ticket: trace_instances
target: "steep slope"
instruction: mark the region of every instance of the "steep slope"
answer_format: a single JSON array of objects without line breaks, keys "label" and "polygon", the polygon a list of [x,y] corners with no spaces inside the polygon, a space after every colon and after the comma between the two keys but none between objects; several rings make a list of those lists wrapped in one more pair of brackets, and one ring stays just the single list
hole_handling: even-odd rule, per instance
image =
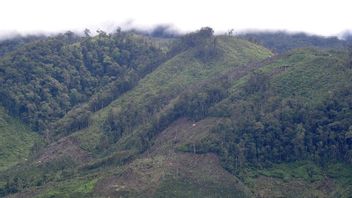
[{"label": "steep slope", "polygon": [[85,117],[81,114],[88,114],[105,106],[117,97],[134,86],[138,80],[151,71],[165,58],[165,53],[151,43],[126,32],[117,32],[111,35],[101,31],[97,37],[82,37],[69,32],[59,35],[29,42],[18,47],[0,58],[0,81],[2,85],[0,89],[0,102],[9,112],[31,126],[33,130],[45,133],[57,129],[55,125],[51,127],[54,122],[66,115],[67,112],[88,102],[87,108],[74,111],[70,116],[79,118],[76,123],[71,117],[60,127],[66,134],[85,126]]},{"label": "steep slope", "polygon": [[211,118],[196,123],[186,119],[179,119],[158,135],[155,139],[154,145],[142,156],[126,166],[121,173],[112,175],[98,181],[94,190],[94,194],[99,195],[111,196],[150,197],[250,197],[251,193],[237,178],[222,168],[216,155],[212,154],[200,154],[179,152],[178,148],[181,144],[192,142],[206,136],[210,133],[211,126],[216,120]]},{"label": "steep slope", "polygon": [[[285,55],[275,57],[251,74],[234,84],[228,96],[215,105],[208,106],[209,110],[205,117],[213,116],[218,118],[218,122],[213,127],[211,136],[192,144],[186,144],[181,147],[184,151],[201,153],[214,152],[221,156],[223,166],[228,170],[239,177],[257,196],[272,197],[291,197],[299,193],[306,197],[317,196],[322,197],[347,196],[352,186],[350,180],[351,174],[346,167],[351,167],[349,154],[351,148],[349,138],[352,120],[351,89],[351,68],[348,63],[346,53],[339,51],[332,51],[308,49],[292,51]],[[329,170],[342,166],[343,176],[333,173]],[[323,190],[322,185],[329,189],[329,193]],[[295,165],[294,161],[303,161]],[[281,166],[275,166],[281,162]]]},{"label": "steep slope", "polygon": [[[181,115],[197,121],[189,122],[187,127],[186,121],[179,121],[171,125],[171,129],[161,132],[146,152],[152,156],[159,152],[166,153],[157,155],[164,162],[163,155],[180,162],[187,164],[186,160],[181,157],[180,151],[189,153],[191,160],[201,160],[194,156],[195,152],[200,157],[209,152],[218,154],[221,158],[223,167],[239,177],[255,196],[264,197],[293,197],[298,193],[305,197],[333,197],[338,196],[347,197],[352,187],[349,156],[350,152],[343,149],[350,149],[349,134],[351,119],[351,68],[347,63],[346,53],[339,51],[322,51],[311,49],[293,51],[286,55],[271,58],[260,63],[246,66],[256,70],[252,73],[242,73],[243,69],[239,67],[215,79],[210,79],[208,83],[202,83],[180,97],[173,111],[181,111]],[[160,180],[162,195],[179,196],[212,196],[226,196],[226,193],[221,195],[202,190],[199,186],[191,190],[186,186],[179,186],[177,179],[181,179],[185,183],[192,180],[192,173],[187,172],[192,169],[190,165],[187,169],[178,168],[188,176],[171,174],[174,178],[173,182]],[[201,97],[215,97],[211,94],[205,94],[214,89],[208,84],[227,88],[228,92],[220,97],[220,102],[208,103]],[[164,171],[151,157],[147,166],[152,170],[156,167],[158,173]],[[137,169],[138,176],[130,178],[139,178],[147,175],[139,174],[144,171]],[[237,185],[237,194],[245,191]],[[119,177],[108,181],[119,183]],[[131,186],[127,183],[125,187],[127,192]],[[218,79],[229,79],[222,82],[218,83]],[[215,175],[209,176],[216,183]],[[222,184],[222,190],[226,191],[226,185]],[[206,176],[207,170],[203,169],[202,173]],[[202,170],[198,166],[194,172]],[[334,171],[340,169],[343,174]],[[202,176],[196,177],[202,182]],[[314,127],[319,125],[319,131]]]},{"label": "steep slope", "polygon": [[170,50],[169,59],[138,81],[134,87],[118,96],[108,105],[86,116],[86,124],[62,135],[26,163],[1,172],[0,177],[5,182],[1,190],[2,194],[20,197],[225,197],[296,197],[298,193],[303,197],[349,197],[352,187],[351,177],[352,130],[352,68],[346,51],[322,49],[296,49],[284,54],[274,56],[265,48],[241,39],[225,36],[214,37],[208,27],[188,35],[177,40],[174,48]]},{"label": "steep slope", "polygon": [[[133,162],[127,170],[116,176],[106,178],[111,185],[106,186],[106,192],[115,193],[126,193],[131,196],[138,196],[138,190],[152,195],[189,196],[226,196],[226,194],[214,194],[198,186],[207,186],[204,178],[198,175],[199,182],[192,179],[192,169],[196,175],[199,170],[206,176],[207,170],[195,165],[195,171],[180,152],[189,152],[188,160],[193,161],[201,160],[202,156],[209,160],[203,154],[210,152],[217,153],[221,158],[223,167],[239,177],[255,196],[272,197],[292,197],[299,193],[306,197],[316,196],[323,197],[347,196],[352,186],[349,159],[350,144],[348,140],[351,120],[351,68],[347,63],[347,58],[345,52],[308,49],[292,51],[285,55],[271,58],[260,63],[245,65],[253,69],[243,73],[241,67],[231,70],[208,82],[203,82],[182,94],[168,107],[171,120],[181,115],[200,122],[192,122],[178,121],[159,134],[146,151],[146,156]],[[229,89],[225,94],[220,94],[220,98],[216,103],[206,102],[208,97],[213,98],[214,94],[205,94],[214,89],[209,84]],[[133,182],[138,182],[148,190],[148,177],[154,178],[155,184],[161,188],[149,193],[135,188]],[[173,164],[177,162],[187,164],[186,168],[176,165],[176,172],[171,173],[171,180],[165,180],[158,173],[167,173],[174,167],[159,165],[167,162]],[[214,182],[213,187],[219,182],[226,193],[226,184],[217,181],[216,174],[208,177]],[[240,184],[232,186],[238,193],[247,191]],[[97,182],[98,187],[107,181],[103,179]],[[332,171],[340,168],[343,174]],[[127,179],[132,181],[123,184],[122,180]],[[180,185],[179,180],[189,185],[185,186]],[[113,189],[116,185],[124,188]],[[228,79],[219,83],[219,79]],[[123,138],[118,141],[123,144]]]},{"label": "steep slope", "polygon": [[39,142],[39,136],[30,130],[28,126],[25,125],[18,120],[9,116],[6,112],[3,107],[0,107],[0,137],[1,135],[0,144],[0,171],[7,169],[21,162],[28,160],[32,147],[36,142]]},{"label": "steep slope", "polygon": [[[113,140],[112,144],[115,144],[122,149],[123,145],[130,147],[142,147],[145,145],[135,145],[142,143],[132,141],[141,141],[139,135],[144,130],[143,127],[150,127],[161,114],[172,106],[179,95],[186,89],[221,73],[251,62],[255,62],[263,59],[271,55],[271,52],[261,47],[242,40],[225,37],[218,38],[217,50],[221,53],[210,61],[204,62],[195,56],[195,50],[193,48],[181,53],[158,67],[154,72],[142,79],[136,87],[132,91],[128,92],[113,102],[107,107],[92,115],[92,123],[90,127],[74,136],[82,138],[83,142],[87,142],[85,138],[89,138],[90,133],[96,139],[97,134],[104,132],[102,135],[109,137],[109,140]],[[110,142],[103,142],[105,144]],[[108,136],[111,135],[116,137]]]},{"label": "steep slope", "polygon": [[[27,165],[37,171],[34,177],[39,180],[29,181],[25,178],[21,178],[19,174],[27,168],[15,169],[16,175],[25,181],[46,183],[50,181],[58,181],[51,190],[49,183],[44,189],[35,190],[36,193],[50,194],[67,193],[64,189],[71,189],[70,185],[82,184],[94,180],[90,178],[101,178],[93,181],[99,185],[114,172],[124,174],[124,167],[134,166],[129,164],[124,165],[137,157],[137,154],[148,149],[156,135],[178,118],[171,119],[154,130],[153,125],[158,124],[161,116],[172,109],[181,94],[186,91],[210,78],[250,63],[259,61],[271,56],[271,52],[262,47],[246,41],[229,37],[217,37],[216,42],[216,55],[205,61],[199,55],[199,50],[196,46],[181,52],[161,65],[154,71],[137,83],[136,87],[121,96],[106,107],[94,113],[90,118],[89,126],[55,143],[50,144],[38,158]],[[217,168],[219,173],[231,179],[226,183],[219,178],[213,181],[210,177],[205,183],[217,185],[219,189],[222,184],[229,186],[225,193],[230,193],[233,185],[237,184],[237,179],[227,173],[219,165],[216,157],[206,155],[199,158],[205,161],[210,160]],[[198,159],[196,155],[177,155],[172,161],[184,162],[183,171],[187,168],[187,163],[191,163],[193,158]],[[78,153],[80,157],[85,152],[89,152],[90,158],[75,157],[72,153]],[[190,184],[194,183],[194,187],[202,186],[202,183],[198,183],[193,179],[189,180]],[[60,142],[70,142],[62,145],[68,148],[74,143],[71,149],[61,149]],[[50,176],[40,180],[41,174],[56,175],[57,178]],[[161,186],[158,191],[160,195],[167,191]],[[60,171],[54,164],[62,165],[64,172]],[[66,172],[75,173],[73,177],[68,177]],[[167,172],[173,172],[174,167],[169,167]],[[151,132],[156,133],[149,138],[145,139]],[[160,185],[169,185],[165,179]],[[194,170],[201,168],[201,164],[197,164]],[[141,162],[150,160],[148,156],[145,160],[141,158]],[[33,188],[23,192],[32,193]],[[162,154],[156,158],[166,158]],[[203,168],[211,171],[211,166]],[[58,182],[65,178],[66,182]],[[57,191],[61,188],[65,191]],[[131,189],[131,193],[136,192]],[[48,158],[44,156],[53,156]],[[208,192],[205,190],[202,194]]]}]

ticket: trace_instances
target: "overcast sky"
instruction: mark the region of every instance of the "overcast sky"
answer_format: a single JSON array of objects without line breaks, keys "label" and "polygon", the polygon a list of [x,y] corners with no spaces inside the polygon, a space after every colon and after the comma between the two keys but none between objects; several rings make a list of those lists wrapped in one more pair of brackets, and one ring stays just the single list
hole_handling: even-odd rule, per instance
[{"label": "overcast sky", "polygon": [[266,0],[161,0],[128,0],[124,1],[114,0],[0,0],[0,35],[4,36],[14,32],[22,33],[55,32],[70,30],[81,31],[86,27],[93,30],[100,29],[108,31],[113,29],[117,26],[124,28],[132,27],[149,28],[158,24],[169,24],[183,32],[195,30],[205,26],[210,26],[218,32],[226,31],[232,29],[239,31],[251,29],[262,30],[275,30],[304,31],[310,33],[324,35],[336,35],[344,31],[352,29],[352,0],[346,0]]}]

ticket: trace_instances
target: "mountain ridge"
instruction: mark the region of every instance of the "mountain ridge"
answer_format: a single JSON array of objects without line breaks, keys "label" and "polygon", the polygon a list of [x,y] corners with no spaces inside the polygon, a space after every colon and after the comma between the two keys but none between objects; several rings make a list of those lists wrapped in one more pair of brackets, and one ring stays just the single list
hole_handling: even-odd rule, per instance
[{"label": "mountain ridge", "polygon": [[[198,31],[160,42],[155,38],[121,33],[114,35],[101,34],[91,38],[82,38],[69,34],[50,40],[73,42],[68,45],[64,44],[58,51],[79,45],[84,42],[89,43],[91,52],[97,52],[96,58],[77,58],[83,61],[93,60],[93,63],[84,63],[85,67],[97,68],[96,72],[102,72],[102,80],[107,75],[111,76],[132,77],[124,81],[131,83],[125,88],[114,84],[114,79],[99,88],[88,98],[81,101],[77,107],[69,109],[63,116],[38,134],[44,139],[32,152],[31,157],[26,161],[0,172],[0,182],[1,195],[21,197],[173,197],[291,197],[300,192],[305,197],[331,197],[338,196],[347,197],[351,187],[352,174],[349,167],[351,108],[349,87],[351,82],[348,50],[333,45],[329,48],[306,48],[294,49],[275,55],[264,47],[244,39],[230,36],[214,36],[211,28],[203,28]],[[130,71],[111,75],[103,70],[115,64],[122,65],[118,57],[130,53],[131,61],[146,60],[153,63],[147,73],[132,64],[125,66]],[[138,46],[138,52],[124,44],[124,40],[134,46]],[[97,101],[97,109],[91,110],[92,100]],[[7,57],[17,55],[15,49]],[[147,58],[157,56],[156,62]],[[8,87],[9,91],[18,87]],[[322,185],[331,190],[327,192]],[[101,93],[106,94],[99,99]]]}]

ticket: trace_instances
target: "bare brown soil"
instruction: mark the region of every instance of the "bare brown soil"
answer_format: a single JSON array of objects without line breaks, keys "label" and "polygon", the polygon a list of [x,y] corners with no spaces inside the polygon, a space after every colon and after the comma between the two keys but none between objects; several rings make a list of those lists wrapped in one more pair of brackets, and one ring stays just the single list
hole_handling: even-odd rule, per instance
[{"label": "bare brown soil", "polygon": [[63,138],[58,141],[51,144],[46,148],[44,153],[40,154],[40,156],[36,159],[35,163],[39,165],[42,164],[65,157],[67,157],[79,164],[83,164],[89,162],[91,159],[90,153],[86,151],[81,148],[80,148],[78,140],[72,137],[67,137]]},{"label": "bare brown soil", "polygon": [[183,118],[173,123],[166,129],[158,135],[153,146],[138,159],[127,165],[122,173],[104,178],[98,182],[95,188],[95,193],[104,196],[119,197],[135,195],[136,196],[142,194],[146,197],[152,197],[153,195],[165,178],[183,179],[197,184],[208,183],[216,183],[225,187],[229,187],[250,193],[248,189],[234,176],[221,167],[218,157],[214,154],[200,154],[177,152],[176,148],[182,144],[196,142],[210,134],[209,130],[218,120],[214,118],[205,119],[195,123]]}]

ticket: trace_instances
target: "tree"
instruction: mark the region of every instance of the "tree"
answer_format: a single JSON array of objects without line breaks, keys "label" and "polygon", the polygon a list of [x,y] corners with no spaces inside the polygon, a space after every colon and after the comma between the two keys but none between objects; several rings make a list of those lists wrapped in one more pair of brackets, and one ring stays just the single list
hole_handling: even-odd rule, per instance
[{"label": "tree", "polygon": [[91,31],[90,30],[86,28],[84,31],[85,38],[86,36],[87,38],[90,37]]},{"label": "tree", "polygon": [[351,40],[348,44],[347,48],[348,52],[348,67],[351,68],[352,68],[352,42]]},{"label": "tree", "polygon": [[248,94],[252,94],[258,92],[262,93],[267,90],[267,89],[269,86],[269,76],[266,74],[258,72],[251,74],[250,78],[244,88],[245,90]]},{"label": "tree", "polygon": [[228,35],[230,36],[234,35],[233,34],[234,29],[230,29],[228,32]]}]

